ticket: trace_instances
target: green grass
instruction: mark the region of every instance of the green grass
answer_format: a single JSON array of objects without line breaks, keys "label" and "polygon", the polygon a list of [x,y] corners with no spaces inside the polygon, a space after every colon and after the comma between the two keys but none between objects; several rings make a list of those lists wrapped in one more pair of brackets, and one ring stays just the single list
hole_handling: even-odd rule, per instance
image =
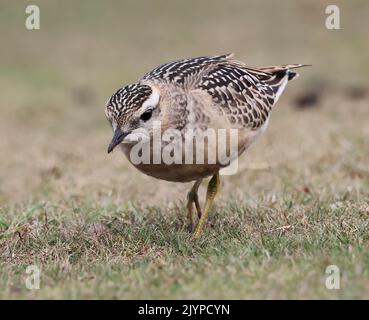
[{"label": "green grass", "polygon": [[[286,190],[286,196],[272,200],[261,197],[254,200],[255,205],[233,201],[214,209],[204,235],[197,243],[191,241],[185,227],[185,210],[180,206],[171,208],[143,207],[130,203],[126,207],[106,206],[92,206],[86,203],[68,202],[58,204],[38,203],[21,207],[3,208],[1,212],[1,239],[0,244],[2,276],[0,280],[1,298],[145,298],[152,299],[187,298],[368,298],[369,280],[368,226],[369,202],[344,194],[339,195],[325,194],[317,197],[305,192]],[[28,265],[38,265],[41,270],[41,290],[28,290],[25,286],[25,270]],[[328,290],[325,286],[325,268],[331,264],[337,265],[341,272],[341,290]]]}]

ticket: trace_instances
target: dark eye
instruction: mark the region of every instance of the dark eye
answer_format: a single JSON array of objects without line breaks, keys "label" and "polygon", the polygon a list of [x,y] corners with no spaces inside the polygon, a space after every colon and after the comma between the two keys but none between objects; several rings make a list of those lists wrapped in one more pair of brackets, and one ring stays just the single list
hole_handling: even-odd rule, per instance
[{"label": "dark eye", "polygon": [[142,114],[140,118],[142,119],[140,120],[147,121],[151,118],[152,114],[152,110],[148,110],[146,111]]}]

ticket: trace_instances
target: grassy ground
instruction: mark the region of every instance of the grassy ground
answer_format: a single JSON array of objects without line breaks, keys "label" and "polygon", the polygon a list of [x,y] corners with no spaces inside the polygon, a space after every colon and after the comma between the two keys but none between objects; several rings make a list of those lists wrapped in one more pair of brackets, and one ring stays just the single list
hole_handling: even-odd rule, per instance
[{"label": "grassy ground", "polygon": [[[2,89],[0,112],[0,298],[369,298],[369,272],[368,237],[369,209],[368,86],[367,82],[369,45],[366,40],[368,3],[364,1],[336,1],[341,9],[342,30],[330,31],[324,28],[325,2],[296,1],[235,1],[226,5],[224,1],[204,1],[195,8],[185,2],[75,2],[37,1],[41,10],[41,31],[24,30],[24,11],[27,1],[0,3],[0,35],[2,42],[0,85]],[[144,176],[132,168],[118,151],[108,156],[105,149],[112,135],[103,113],[105,100],[117,87],[133,81],[152,67],[171,58],[230,52],[251,65],[266,65],[284,63],[312,63],[314,67],[301,70],[301,77],[290,85],[273,113],[268,130],[240,160],[239,175],[222,178],[222,191],[212,212],[206,234],[196,243],[191,242],[185,228],[185,194],[191,185],[168,183]],[[327,290],[325,268],[333,263],[341,270],[341,290]],[[25,268],[34,264],[41,268],[41,290],[27,290]],[[295,100],[307,91],[318,94],[318,101],[304,110],[297,107]],[[204,198],[204,185],[199,195]]]}]

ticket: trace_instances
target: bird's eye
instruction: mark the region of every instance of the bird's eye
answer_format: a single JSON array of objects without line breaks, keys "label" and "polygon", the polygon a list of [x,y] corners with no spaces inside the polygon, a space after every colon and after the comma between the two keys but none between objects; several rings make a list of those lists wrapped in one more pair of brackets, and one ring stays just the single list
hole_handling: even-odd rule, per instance
[{"label": "bird's eye", "polygon": [[147,121],[151,118],[152,114],[152,110],[148,110],[146,111],[142,114],[140,118],[142,119],[140,120]]}]

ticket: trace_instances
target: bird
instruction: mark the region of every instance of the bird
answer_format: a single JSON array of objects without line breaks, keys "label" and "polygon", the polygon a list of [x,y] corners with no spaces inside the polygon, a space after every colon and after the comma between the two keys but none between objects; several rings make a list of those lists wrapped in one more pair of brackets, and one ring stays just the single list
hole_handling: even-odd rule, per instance
[{"label": "bird", "polygon": [[[266,129],[272,110],[285,88],[287,83],[298,76],[294,69],[307,66],[303,64],[293,64],[258,67],[251,67],[233,58],[234,54],[228,54],[182,59],[162,64],[147,73],[136,82],[119,88],[108,100],[104,111],[113,131],[113,137],[107,149],[110,154],[118,145],[130,162],[141,172],[152,177],[173,182],[195,182],[187,195],[187,225],[193,240],[198,239],[204,231],[207,219],[220,185],[220,172],[241,155]],[[199,144],[199,156],[204,162],[183,161],[169,162],[164,159],[165,148],[171,144],[172,150],[179,150],[179,160],[183,160],[185,152],[189,152],[189,159],[194,161],[198,143],[183,145],[187,132],[192,132],[191,140],[201,137],[210,129],[226,132],[226,139],[207,139],[201,149]],[[230,144],[231,130],[237,130],[237,148],[232,157],[215,155],[211,160],[209,154],[220,148],[220,143],[225,144],[224,148],[230,152]],[[202,210],[197,193],[202,180],[211,177],[207,187],[205,204]],[[172,129],[178,134],[155,147],[153,143],[155,136],[164,141],[164,133]],[[149,161],[136,161],[144,153],[143,145],[147,145]],[[194,206],[199,220],[194,229]],[[138,141],[142,142],[141,151],[137,152]],[[136,158],[132,156],[135,149]],[[156,161],[152,160],[157,156]]]}]

